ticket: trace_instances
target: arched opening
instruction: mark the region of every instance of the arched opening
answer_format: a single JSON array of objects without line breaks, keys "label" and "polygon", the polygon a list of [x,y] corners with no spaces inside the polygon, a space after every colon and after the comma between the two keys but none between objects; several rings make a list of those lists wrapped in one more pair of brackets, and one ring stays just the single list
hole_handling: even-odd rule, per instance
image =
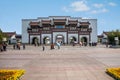
[{"label": "arched opening", "polygon": [[87,38],[86,37],[82,37],[81,40],[82,44],[86,46],[87,46]]},{"label": "arched opening", "polygon": [[50,44],[50,38],[47,36],[43,38],[43,44]]},{"label": "arched opening", "polygon": [[62,35],[57,35],[56,38],[56,42],[58,42],[62,44],[64,43],[64,36]]},{"label": "arched opening", "polygon": [[35,37],[32,39],[32,44],[36,44],[37,46],[38,42],[38,38],[36,37]]},{"label": "arched opening", "polygon": [[72,36],[71,38],[70,36],[70,43],[72,43],[76,41],[77,41],[76,37]]}]

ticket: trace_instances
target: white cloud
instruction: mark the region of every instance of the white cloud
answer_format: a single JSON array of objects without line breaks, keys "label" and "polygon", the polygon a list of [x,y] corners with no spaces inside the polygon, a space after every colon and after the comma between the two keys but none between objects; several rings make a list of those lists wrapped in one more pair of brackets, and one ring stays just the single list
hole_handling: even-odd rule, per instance
[{"label": "white cloud", "polygon": [[77,2],[73,2],[71,5],[71,9],[72,7],[73,11],[79,12],[80,11],[87,11],[91,9],[87,6],[85,1],[75,1]]},{"label": "white cloud", "polygon": [[103,9],[95,10],[91,11],[92,14],[104,13],[108,12],[108,10],[104,8]]},{"label": "white cloud", "polygon": [[72,11],[77,12],[89,11],[90,9],[90,7],[88,7],[85,1],[76,1],[72,3],[67,7],[63,7],[63,10],[66,12]]},{"label": "white cloud", "polygon": [[[62,9],[66,12],[85,12],[86,11],[88,13],[94,14],[105,13],[109,11],[106,7],[105,9],[105,4],[99,3],[92,4],[88,6],[87,1],[85,0],[79,0],[81,1],[77,1],[73,2],[67,6],[64,6]],[[93,6],[95,7],[92,7]]]},{"label": "white cloud", "polygon": [[103,13],[108,12],[108,10],[104,8],[100,11]]},{"label": "white cloud", "polygon": [[99,12],[96,10],[91,11],[92,14],[97,14]]},{"label": "white cloud", "polygon": [[[95,7],[95,9],[93,9],[90,13],[92,13],[92,14],[105,13],[108,12],[108,9],[106,9],[104,4],[98,4],[98,3],[93,4],[94,7]],[[97,8],[97,9],[96,9]]]},{"label": "white cloud", "polygon": [[97,8],[101,8],[105,5],[101,4],[96,4],[98,3],[92,5]]},{"label": "white cloud", "polygon": [[112,2],[107,3],[111,6],[116,6],[117,4],[113,2]]}]

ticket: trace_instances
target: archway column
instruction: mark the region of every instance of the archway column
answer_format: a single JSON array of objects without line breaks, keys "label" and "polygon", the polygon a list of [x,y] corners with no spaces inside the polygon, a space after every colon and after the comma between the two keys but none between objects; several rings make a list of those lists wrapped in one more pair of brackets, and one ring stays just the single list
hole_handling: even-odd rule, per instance
[{"label": "archway column", "polygon": [[40,45],[41,43],[41,33],[40,35]]},{"label": "archway column", "polygon": [[30,43],[30,33],[29,35],[29,45]]},{"label": "archway column", "polygon": [[51,42],[53,45],[53,32],[51,35]]}]

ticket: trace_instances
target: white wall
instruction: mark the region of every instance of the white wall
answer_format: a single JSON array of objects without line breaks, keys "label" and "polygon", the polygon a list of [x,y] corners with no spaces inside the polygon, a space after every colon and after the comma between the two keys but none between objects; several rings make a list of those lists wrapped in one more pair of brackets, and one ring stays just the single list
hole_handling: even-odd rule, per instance
[{"label": "white wall", "polygon": [[90,27],[92,27],[91,40],[91,42],[97,42],[98,38],[97,40],[97,20],[93,19],[94,20],[90,20],[90,24],[91,22]]},{"label": "white wall", "polygon": [[65,32],[53,32],[53,43],[55,43],[56,36],[59,35],[63,35],[64,37],[64,42],[67,43],[67,33]]},{"label": "white wall", "polygon": [[15,37],[14,39],[10,39],[11,44],[13,44],[17,43],[17,41]]},{"label": "white wall", "polygon": [[70,43],[70,39],[71,37],[75,37],[76,38],[76,42],[78,42],[78,34],[68,34],[68,43]]},{"label": "white wall", "polygon": [[41,37],[41,41],[43,45],[43,41],[44,37],[47,37],[47,35],[50,39],[50,43],[51,41],[51,34],[42,34]]},{"label": "white wall", "polygon": [[90,35],[91,35],[91,42],[97,42],[98,38],[97,40],[97,19],[82,19],[82,21],[87,21],[91,24],[88,26],[92,28],[92,31]]},{"label": "white wall", "polygon": [[102,36],[103,34],[102,43],[106,43],[107,42],[107,38],[108,38],[106,34],[103,33]]},{"label": "white wall", "polygon": [[103,38],[107,38],[107,35],[106,34],[102,34],[103,36]]},{"label": "white wall", "polygon": [[10,39],[10,40],[12,44],[17,43],[17,41],[15,35],[12,35]]},{"label": "white wall", "polygon": [[28,26],[30,29],[29,23],[32,21],[38,21],[35,19],[23,19],[22,22],[22,43],[29,43],[29,35],[27,31]]},{"label": "white wall", "polygon": [[30,21],[24,20],[22,20],[22,43],[28,43],[29,41],[29,36],[27,30],[27,29],[29,26]]}]

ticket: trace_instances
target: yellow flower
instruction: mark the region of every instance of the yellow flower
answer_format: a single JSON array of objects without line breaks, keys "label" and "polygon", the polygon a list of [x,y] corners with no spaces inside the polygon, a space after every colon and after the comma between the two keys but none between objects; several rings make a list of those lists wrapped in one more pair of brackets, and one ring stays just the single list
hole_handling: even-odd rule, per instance
[{"label": "yellow flower", "polygon": [[0,70],[0,80],[18,80],[18,78],[20,78],[25,72],[25,70]]},{"label": "yellow flower", "polygon": [[108,73],[111,75],[113,75],[113,77],[116,77],[114,78],[120,79],[120,68],[107,68],[106,71]]}]

